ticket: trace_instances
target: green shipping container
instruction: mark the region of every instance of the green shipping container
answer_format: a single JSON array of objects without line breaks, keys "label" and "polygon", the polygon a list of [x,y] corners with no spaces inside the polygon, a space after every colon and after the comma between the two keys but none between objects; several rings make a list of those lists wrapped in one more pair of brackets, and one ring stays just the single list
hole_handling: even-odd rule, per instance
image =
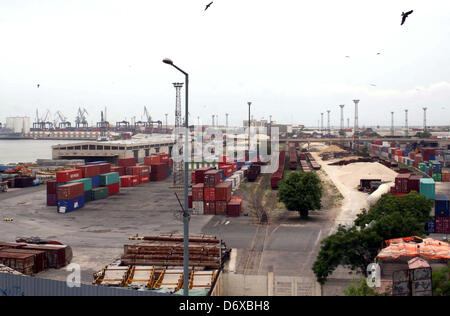
[{"label": "green shipping container", "polygon": [[419,163],[418,165],[418,169],[424,172],[425,172],[426,164],[424,163]]},{"label": "green shipping container", "polygon": [[103,186],[109,185],[120,182],[119,177],[120,179],[119,174],[118,172],[110,172],[112,173],[102,174],[100,176],[100,185]]},{"label": "green shipping container", "polygon": [[106,187],[98,187],[100,188],[96,188],[92,189],[92,199],[94,200],[98,200],[106,198],[109,196],[109,189]]},{"label": "green shipping container", "polygon": [[433,179],[429,178],[422,178],[424,179],[420,179],[420,193],[429,199],[435,200],[435,182]]},{"label": "green shipping container", "polygon": [[92,179],[90,178],[84,178],[80,179],[67,182],[68,184],[73,183],[83,183],[84,185],[84,191],[88,191],[92,190]]},{"label": "green shipping container", "polygon": [[435,182],[442,182],[442,174],[440,173],[433,173],[432,177]]}]

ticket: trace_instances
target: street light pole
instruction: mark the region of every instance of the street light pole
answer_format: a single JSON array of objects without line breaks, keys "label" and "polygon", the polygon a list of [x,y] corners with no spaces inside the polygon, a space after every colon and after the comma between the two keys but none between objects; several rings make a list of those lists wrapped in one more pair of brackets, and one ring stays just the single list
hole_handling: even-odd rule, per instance
[{"label": "street light pole", "polygon": [[183,216],[184,230],[184,289],[183,294],[188,297],[189,293],[189,229],[189,219],[188,188],[188,163],[189,155],[188,157],[189,147],[188,149],[189,143],[188,138],[189,134],[188,113],[188,107],[189,77],[188,73],[187,73],[175,65],[172,60],[168,59],[164,59],[163,62],[172,66],[178,70],[185,75],[185,135],[184,158],[184,212]]},{"label": "street light pole", "polygon": [[248,112],[248,129],[249,127],[248,134],[248,157],[250,161],[250,137],[251,121],[251,115],[250,117],[251,106],[252,102],[248,102],[249,111]]}]

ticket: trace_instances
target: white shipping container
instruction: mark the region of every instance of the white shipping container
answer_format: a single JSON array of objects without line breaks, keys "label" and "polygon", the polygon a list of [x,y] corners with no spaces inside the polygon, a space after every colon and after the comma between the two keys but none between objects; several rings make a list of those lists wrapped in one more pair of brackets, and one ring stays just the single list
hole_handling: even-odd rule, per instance
[{"label": "white shipping container", "polygon": [[202,201],[193,201],[193,214],[196,215],[204,215],[204,202]]}]

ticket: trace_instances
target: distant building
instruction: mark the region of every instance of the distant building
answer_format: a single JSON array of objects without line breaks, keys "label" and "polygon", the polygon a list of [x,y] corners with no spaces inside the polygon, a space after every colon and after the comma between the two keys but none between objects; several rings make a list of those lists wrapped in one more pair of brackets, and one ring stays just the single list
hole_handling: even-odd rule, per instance
[{"label": "distant building", "polygon": [[6,120],[6,125],[5,127],[9,129],[14,133],[19,133],[24,134],[22,133],[27,133],[30,131],[31,119],[28,117],[8,117]]}]

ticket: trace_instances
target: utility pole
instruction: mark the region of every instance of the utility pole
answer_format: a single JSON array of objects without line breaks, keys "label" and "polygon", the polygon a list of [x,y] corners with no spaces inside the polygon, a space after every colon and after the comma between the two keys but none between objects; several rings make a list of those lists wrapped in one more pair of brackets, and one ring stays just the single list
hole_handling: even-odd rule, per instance
[{"label": "utility pole", "polygon": [[360,101],[361,100],[353,100],[353,101],[355,105],[355,117],[354,130],[354,134],[355,136],[358,132],[358,119],[359,121],[358,114],[358,105]]},{"label": "utility pole", "polygon": [[216,115],[212,115],[212,127],[214,127],[214,116]]},{"label": "utility pole", "polygon": [[250,158],[250,136],[251,120],[251,106],[252,102],[248,102],[247,105],[248,103],[248,153],[249,151],[248,155],[249,155],[248,157]]},{"label": "utility pole", "polygon": [[331,133],[330,120],[330,112],[332,111],[328,110],[327,111],[328,124],[327,122],[328,135],[332,134]]},{"label": "utility pole", "polygon": [[394,112],[391,112],[391,136],[394,136],[395,135],[394,124]]},{"label": "utility pole", "polygon": [[229,113],[226,113],[226,126],[227,130],[229,126],[228,116],[229,118]]},{"label": "utility pole", "polygon": [[350,118],[347,118],[347,128],[350,129]]},{"label": "utility pole", "polygon": [[166,121],[165,120],[166,129],[166,133],[168,133],[168,113],[165,113]]},{"label": "utility pole", "polygon": [[339,105],[341,109],[341,131],[345,130],[344,129],[344,111],[343,113],[344,107],[346,105]]},{"label": "utility pole", "polygon": [[[182,139],[182,135],[179,134],[182,126],[181,100],[181,90],[183,86],[183,83],[172,83],[176,89],[176,96],[175,119],[175,125],[174,127],[177,134],[176,137],[178,143]],[[173,172],[173,186],[179,185],[183,183],[183,162],[178,162],[174,161]],[[187,150],[187,147],[184,149]]]},{"label": "utility pole", "polygon": [[405,136],[407,137],[409,136],[408,127],[408,109],[406,109],[405,112]]},{"label": "utility pole", "polygon": [[321,126],[320,131],[323,132],[324,128],[323,119],[324,113],[321,113]]},{"label": "utility pole", "polygon": [[426,115],[427,107],[424,107],[423,109],[424,113],[423,126],[424,132],[426,132],[427,128],[426,119]]}]

